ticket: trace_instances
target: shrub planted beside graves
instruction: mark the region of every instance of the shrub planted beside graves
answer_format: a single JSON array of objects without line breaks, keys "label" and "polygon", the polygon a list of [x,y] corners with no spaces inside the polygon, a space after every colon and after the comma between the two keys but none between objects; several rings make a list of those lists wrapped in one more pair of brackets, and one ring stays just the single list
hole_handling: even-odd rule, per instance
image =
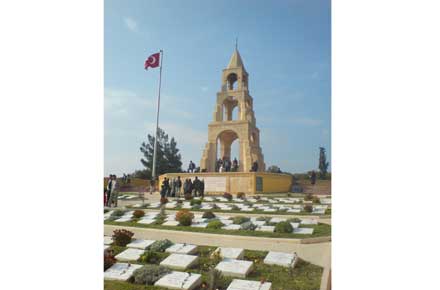
[{"label": "shrub planted beside graves", "polygon": [[214,221],[210,221],[207,226],[208,229],[219,229],[225,225],[220,221],[218,220],[212,220]]},{"label": "shrub planted beside graves", "polygon": [[119,229],[121,230],[115,230],[113,233],[112,238],[114,242],[115,245],[124,247],[129,243],[130,243],[134,233],[124,229]]},{"label": "shrub planted beside graves", "polygon": [[165,204],[168,203],[168,199],[165,197],[161,197],[160,202],[161,204]]},{"label": "shrub planted beside graves", "polygon": [[301,219],[297,218],[291,218],[286,221],[290,222],[295,223],[300,223],[301,221]]},{"label": "shrub planted beside graves", "polygon": [[214,213],[211,211],[207,211],[203,213],[202,218],[211,219],[215,218],[216,217]]},{"label": "shrub planted beside graves", "polygon": [[179,223],[180,225],[185,226],[190,226],[192,223],[192,219],[194,218],[194,214],[189,211],[186,209],[181,209],[183,210],[179,210],[176,214],[176,219]]},{"label": "shrub planted beside graves", "polygon": [[293,228],[291,224],[289,222],[285,221],[281,222],[280,222],[275,225],[275,232],[280,233],[289,233],[293,232]]},{"label": "shrub planted beside graves", "polygon": [[313,206],[311,205],[305,205],[304,207],[304,211],[310,213],[313,211]]},{"label": "shrub planted beside graves", "polygon": [[138,284],[147,285],[152,285],[162,277],[172,271],[168,268],[163,266],[155,265],[146,265],[136,270],[133,273],[133,275],[134,283]]},{"label": "shrub planted beside graves", "polygon": [[138,218],[140,218],[144,216],[145,214],[146,213],[142,210],[135,210],[133,213],[133,217]]},{"label": "shrub planted beside graves", "polygon": [[192,206],[197,205],[201,205],[202,201],[197,199],[193,199],[190,201],[190,205]]},{"label": "shrub planted beside graves", "polygon": [[319,198],[315,196],[315,197],[312,198],[313,203],[320,204],[320,199]]},{"label": "shrub planted beside graves", "polygon": [[232,196],[230,193],[225,192],[223,195],[223,197],[229,200],[232,200],[233,197]]},{"label": "shrub planted beside graves", "polygon": [[116,261],[116,258],[115,258],[112,250],[106,250],[104,253],[104,271],[111,267]]},{"label": "shrub planted beside graves", "polygon": [[246,222],[250,221],[250,218],[242,216],[237,216],[233,218],[233,224],[242,224]]},{"label": "shrub planted beside graves", "polygon": [[246,198],[245,197],[245,193],[243,192],[238,192],[237,194],[237,198],[242,199]]},{"label": "shrub planted beside graves", "polygon": [[192,195],[189,193],[188,193],[184,194],[185,201],[186,200],[192,200]]},{"label": "shrub planted beside graves", "polygon": [[170,240],[166,239],[162,240],[159,240],[155,242],[150,246],[150,250],[153,251],[159,252],[163,252],[169,247],[173,245],[173,244]]},{"label": "shrub planted beside graves", "polygon": [[168,256],[168,253],[157,252],[149,250],[148,250],[143,254],[142,254],[139,260],[141,263],[158,264],[166,257]]},{"label": "shrub planted beside graves", "polygon": [[114,210],[111,215],[111,217],[119,217],[124,215],[125,211],[120,209],[116,209],[118,210]]}]

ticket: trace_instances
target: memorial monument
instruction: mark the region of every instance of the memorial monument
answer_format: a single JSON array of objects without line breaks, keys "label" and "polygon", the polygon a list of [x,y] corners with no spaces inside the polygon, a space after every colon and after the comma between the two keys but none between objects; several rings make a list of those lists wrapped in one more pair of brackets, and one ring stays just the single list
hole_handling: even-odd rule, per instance
[{"label": "memorial monument", "polygon": [[[260,144],[260,132],[256,125],[256,120],[253,108],[253,99],[249,93],[249,75],[245,68],[237,47],[231,56],[228,66],[222,71],[221,90],[218,92],[212,122],[208,124],[208,140],[203,151],[200,166],[201,172],[193,173],[169,173],[159,176],[160,185],[165,177],[172,179],[179,176],[183,179],[189,178],[193,180],[196,176],[205,181],[205,194],[217,194],[226,192],[233,193],[242,192],[248,194],[275,192],[290,192],[292,185],[292,177],[287,174],[282,174],[265,172],[266,165]],[[238,169],[220,173],[217,162],[219,159],[232,161],[235,157],[238,159]],[[239,143],[238,156],[230,156],[232,144],[236,139]],[[233,113],[236,108],[237,114]]]},{"label": "memorial monument", "polygon": [[[208,142],[205,147],[200,163],[200,167],[203,171],[212,172],[219,171],[216,167],[216,163],[219,158],[232,160],[231,151],[231,145],[237,138],[239,141],[239,165],[238,172],[250,172],[255,161],[258,165],[258,171],[265,171],[265,166],[264,159],[260,145],[260,132],[256,125],[255,115],[253,109],[253,100],[249,93],[249,89],[248,82],[249,76],[245,69],[238,49],[236,49],[231,57],[227,68],[223,70],[221,90],[217,94],[216,106],[213,115],[213,120],[208,126]],[[233,111],[236,107],[238,111],[237,118],[233,120]]]}]

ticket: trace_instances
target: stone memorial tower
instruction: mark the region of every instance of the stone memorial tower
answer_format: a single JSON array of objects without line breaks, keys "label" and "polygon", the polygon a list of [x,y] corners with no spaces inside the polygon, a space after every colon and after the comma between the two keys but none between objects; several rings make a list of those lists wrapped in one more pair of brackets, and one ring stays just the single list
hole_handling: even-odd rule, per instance
[{"label": "stone memorial tower", "polygon": [[[210,172],[216,172],[216,161],[220,158],[228,158],[232,160],[235,157],[239,158],[239,172],[249,172],[254,162],[258,162],[258,171],[265,171],[265,166],[264,159],[260,145],[260,134],[259,130],[256,126],[256,121],[253,109],[253,100],[249,93],[248,82],[248,74],[245,69],[240,55],[237,48],[236,48],[232,56],[226,69],[223,70],[221,91],[217,93],[217,99],[212,121],[208,126],[208,142],[205,147],[200,164],[200,168]],[[239,142],[239,156],[231,156],[231,145],[237,138]],[[236,119],[233,119],[233,111],[236,107],[238,113]]]}]

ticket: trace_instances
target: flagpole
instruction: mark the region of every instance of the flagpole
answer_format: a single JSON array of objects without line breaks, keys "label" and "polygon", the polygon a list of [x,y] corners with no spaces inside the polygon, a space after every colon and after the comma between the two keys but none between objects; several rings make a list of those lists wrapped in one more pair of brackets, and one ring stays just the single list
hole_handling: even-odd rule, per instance
[{"label": "flagpole", "polygon": [[159,127],[159,118],[160,102],[161,82],[162,68],[163,54],[163,50],[160,50],[160,66],[159,85],[158,93],[157,106],[156,125],[156,129],[155,140],[153,156],[152,175],[152,180],[154,181],[156,177],[156,164],[157,150]]}]

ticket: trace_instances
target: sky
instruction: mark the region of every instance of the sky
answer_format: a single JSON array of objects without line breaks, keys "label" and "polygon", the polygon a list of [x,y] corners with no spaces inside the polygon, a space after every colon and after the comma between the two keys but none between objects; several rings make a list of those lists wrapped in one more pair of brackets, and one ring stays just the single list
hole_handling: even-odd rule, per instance
[{"label": "sky", "polygon": [[329,0],[279,0],[275,1],[255,0],[234,0],[214,1],[192,0],[183,1],[175,0],[105,0],[104,5],[104,139],[104,174],[115,174],[130,173],[143,168],[140,160],[143,156],[139,149],[142,142],[147,140],[147,134],[154,134],[156,118],[159,69],[144,70],[144,60],[162,48],[164,52],[163,63],[160,115],[159,126],[176,139],[183,160],[183,169],[187,168],[190,159],[198,165],[207,139],[208,123],[212,121],[217,92],[221,89],[221,73],[226,67],[235,48],[235,39],[238,38],[238,49],[249,77],[249,90],[254,102],[254,110],[266,166],[276,165],[286,172],[298,173],[318,169],[319,147],[325,147],[331,167],[331,21]]}]

